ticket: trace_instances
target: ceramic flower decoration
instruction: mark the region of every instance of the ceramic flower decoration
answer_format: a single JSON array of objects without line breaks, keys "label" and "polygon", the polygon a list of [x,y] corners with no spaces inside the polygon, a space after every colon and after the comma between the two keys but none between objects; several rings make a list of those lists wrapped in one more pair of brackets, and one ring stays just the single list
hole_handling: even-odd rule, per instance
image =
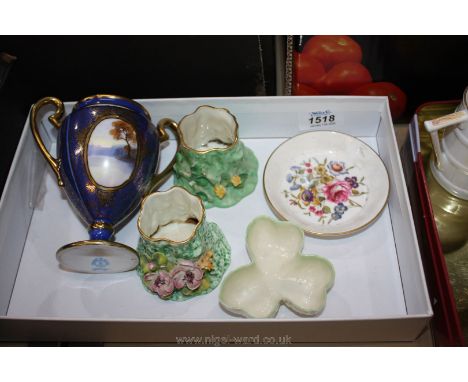
[{"label": "ceramic flower decoration", "polygon": [[226,109],[205,105],[199,107],[195,112],[184,117],[177,126],[181,137],[181,146],[176,155],[176,162],[174,166],[174,183],[186,189],[202,199],[206,208],[217,207],[227,208],[234,205],[254,191],[258,178],[258,161],[251,149],[247,147],[238,139],[238,126],[237,119]]},{"label": "ceramic flower decoration", "polygon": [[252,261],[249,265],[241,267],[228,275],[222,285],[219,299],[222,306],[229,311],[251,318],[266,318],[275,316],[282,302],[298,314],[308,315],[315,315],[321,312],[325,307],[327,294],[334,282],[334,269],[330,262],[324,258],[317,256],[306,256],[301,254],[303,246],[304,234],[300,228],[290,222],[280,222],[265,216],[261,216],[253,220],[247,228],[247,250]]},{"label": "ceramic flower decoration", "polygon": [[181,260],[175,268],[171,272],[174,282],[174,284],[177,289],[182,289],[185,285],[191,290],[197,289],[201,284],[202,279],[204,274],[203,270],[199,268],[196,264],[188,260]]},{"label": "ceramic flower decoration", "polygon": [[174,187],[167,191],[157,192],[150,195],[143,201],[137,225],[140,235],[140,239],[137,249],[139,256],[139,264],[137,271],[142,280],[144,287],[150,292],[165,300],[182,301],[209,293],[217,287],[230,263],[230,246],[219,226],[213,222],[206,221],[205,212],[201,199],[189,193],[184,188]]}]

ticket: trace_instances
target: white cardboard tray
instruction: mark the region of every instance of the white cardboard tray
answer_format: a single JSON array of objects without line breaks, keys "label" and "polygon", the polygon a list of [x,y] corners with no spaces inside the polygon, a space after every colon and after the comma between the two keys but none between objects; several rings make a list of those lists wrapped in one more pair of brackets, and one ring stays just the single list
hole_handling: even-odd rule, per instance
[{"label": "white cardboard tray", "polygon": [[[59,269],[55,257],[55,250],[66,243],[87,238],[86,228],[75,214],[35,146],[27,120],[0,204],[0,339],[17,340],[33,339],[79,341],[125,341],[176,342],[181,336],[263,336],[289,335],[293,342],[412,341],[425,329],[432,314],[428,296],[396,141],[385,97],[260,97],[254,98],[181,99],[173,100],[140,100],[150,112],[154,121],[167,116],[177,120],[204,104],[227,107],[238,118],[240,139],[253,150],[259,159],[259,182],[254,193],[229,209],[207,209],[207,220],[216,222],[224,232],[232,248],[232,259],[229,271],[249,262],[245,244],[245,228],[253,218],[261,214],[274,216],[264,197],[262,183],[264,165],[272,151],[287,138],[307,130],[326,129],[344,132],[358,137],[379,153],[389,172],[391,187],[388,205],[377,221],[364,231],[348,238],[329,240],[305,237],[304,253],[318,254],[329,259],[335,267],[337,281],[329,294],[325,310],[317,317],[299,317],[283,306],[275,319],[254,320],[235,317],[224,311],[218,304],[219,288],[210,294],[181,303],[163,301],[145,291],[136,272],[108,275],[88,275],[71,273]],[[135,217],[116,234],[116,240],[136,248],[138,239]],[[326,112],[335,114],[335,125],[310,127],[310,112]],[[175,151],[175,141],[162,150],[160,168],[164,167]],[[161,189],[168,189],[172,184],[171,178]],[[46,137],[52,130],[44,123]],[[68,112],[74,103],[67,103]]]}]

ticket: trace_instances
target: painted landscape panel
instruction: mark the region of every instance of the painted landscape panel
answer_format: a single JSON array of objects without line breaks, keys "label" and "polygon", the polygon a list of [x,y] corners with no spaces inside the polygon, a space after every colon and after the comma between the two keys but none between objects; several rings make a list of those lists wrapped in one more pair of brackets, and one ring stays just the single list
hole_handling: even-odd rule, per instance
[{"label": "painted landscape panel", "polygon": [[133,171],[136,162],[137,148],[137,139],[136,132],[132,125],[122,120],[110,118],[102,121],[95,127],[89,140],[88,147],[88,164],[90,173],[95,182],[99,185],[106,187],[115,187],[119,186],[129,179]]}]

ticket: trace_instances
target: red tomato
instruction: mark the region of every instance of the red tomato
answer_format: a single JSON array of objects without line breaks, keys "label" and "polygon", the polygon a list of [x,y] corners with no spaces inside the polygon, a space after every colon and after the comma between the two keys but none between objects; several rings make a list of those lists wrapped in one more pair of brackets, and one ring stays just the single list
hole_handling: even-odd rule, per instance
[{"label": "red tomato", "polygon": [[303,49],[302,53],[310,57],[319,60],[324,65],[327,70],[338,63],[347,62],[351,62],[360,63],[362,59],[362,51],[360,45],[351,38],[347,36],[314,36],[307,41]]},{"label": "red tomato", "polygon": [[348,94],[357,88],[367,83],[372,82],[372,77],[368,70],[361,64],[353,62],[344,62],[346,63],[341,63],[334,66],[324,75],[316,81],[315,86],[320,93],[327,94],[339,95]]},{"label": "red tomato", "polygon": [[319,78],[325,74],[325,69],[321,62],[309,56],[306,56],[300,53],[294,55],[295,61],[295,82],[303,83],[304,84],[313,85]]},{"label": "red tomato", "polygon": [[406,106],[407,98],[406,94],[397,86],[392,83],[386,82],[375,82],[377,83],[372,83],[361,86],[353,91],[352,90],[352,95],[380,96],[387,96],[389,101],[390,108],[393,119],[396,119],[402,115],[404,111]]},{"label": "red tomato", "polygon": [[295,83],[292,89],[292,94],[295,95],[320,95],[320,94],[317,90],[312,87],[305,84],[297,83]]}]

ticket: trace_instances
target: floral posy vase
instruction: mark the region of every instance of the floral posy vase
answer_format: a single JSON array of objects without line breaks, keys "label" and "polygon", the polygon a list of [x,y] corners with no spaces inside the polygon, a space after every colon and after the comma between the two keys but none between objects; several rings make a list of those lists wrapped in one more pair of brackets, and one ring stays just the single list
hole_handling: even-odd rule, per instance
[{"label": "floral posy vase", "polygon": [[146,289],[150,292],[165,300],[182,301],[197,296],[209,293],[217,287],[230,263],[230,247],[223,233],[215,223],[206,221],[203,204],[199,197],[189,193],[184,189],[176,186],[165,192],[158,192],[150,195],[143,201],[138,222],[140,237],[138,247],[139,261],[138,272]]},{"label": "floral posy vase", "polygon": [[180,186],[201,197],[206,207],[229,207],[237,203],[243,198],[253,192],[256,186],[258,178],[258,162],[253,152],[238,139],[238,124],[236,119],[227,109],[208,106],[201,106],[193,113],[184,117],[178,124],[171,120],[166,119],[165,121],[177,127],[181,138],[181,145],[176,156],[176,162],[174,166],[175,184]]}]

